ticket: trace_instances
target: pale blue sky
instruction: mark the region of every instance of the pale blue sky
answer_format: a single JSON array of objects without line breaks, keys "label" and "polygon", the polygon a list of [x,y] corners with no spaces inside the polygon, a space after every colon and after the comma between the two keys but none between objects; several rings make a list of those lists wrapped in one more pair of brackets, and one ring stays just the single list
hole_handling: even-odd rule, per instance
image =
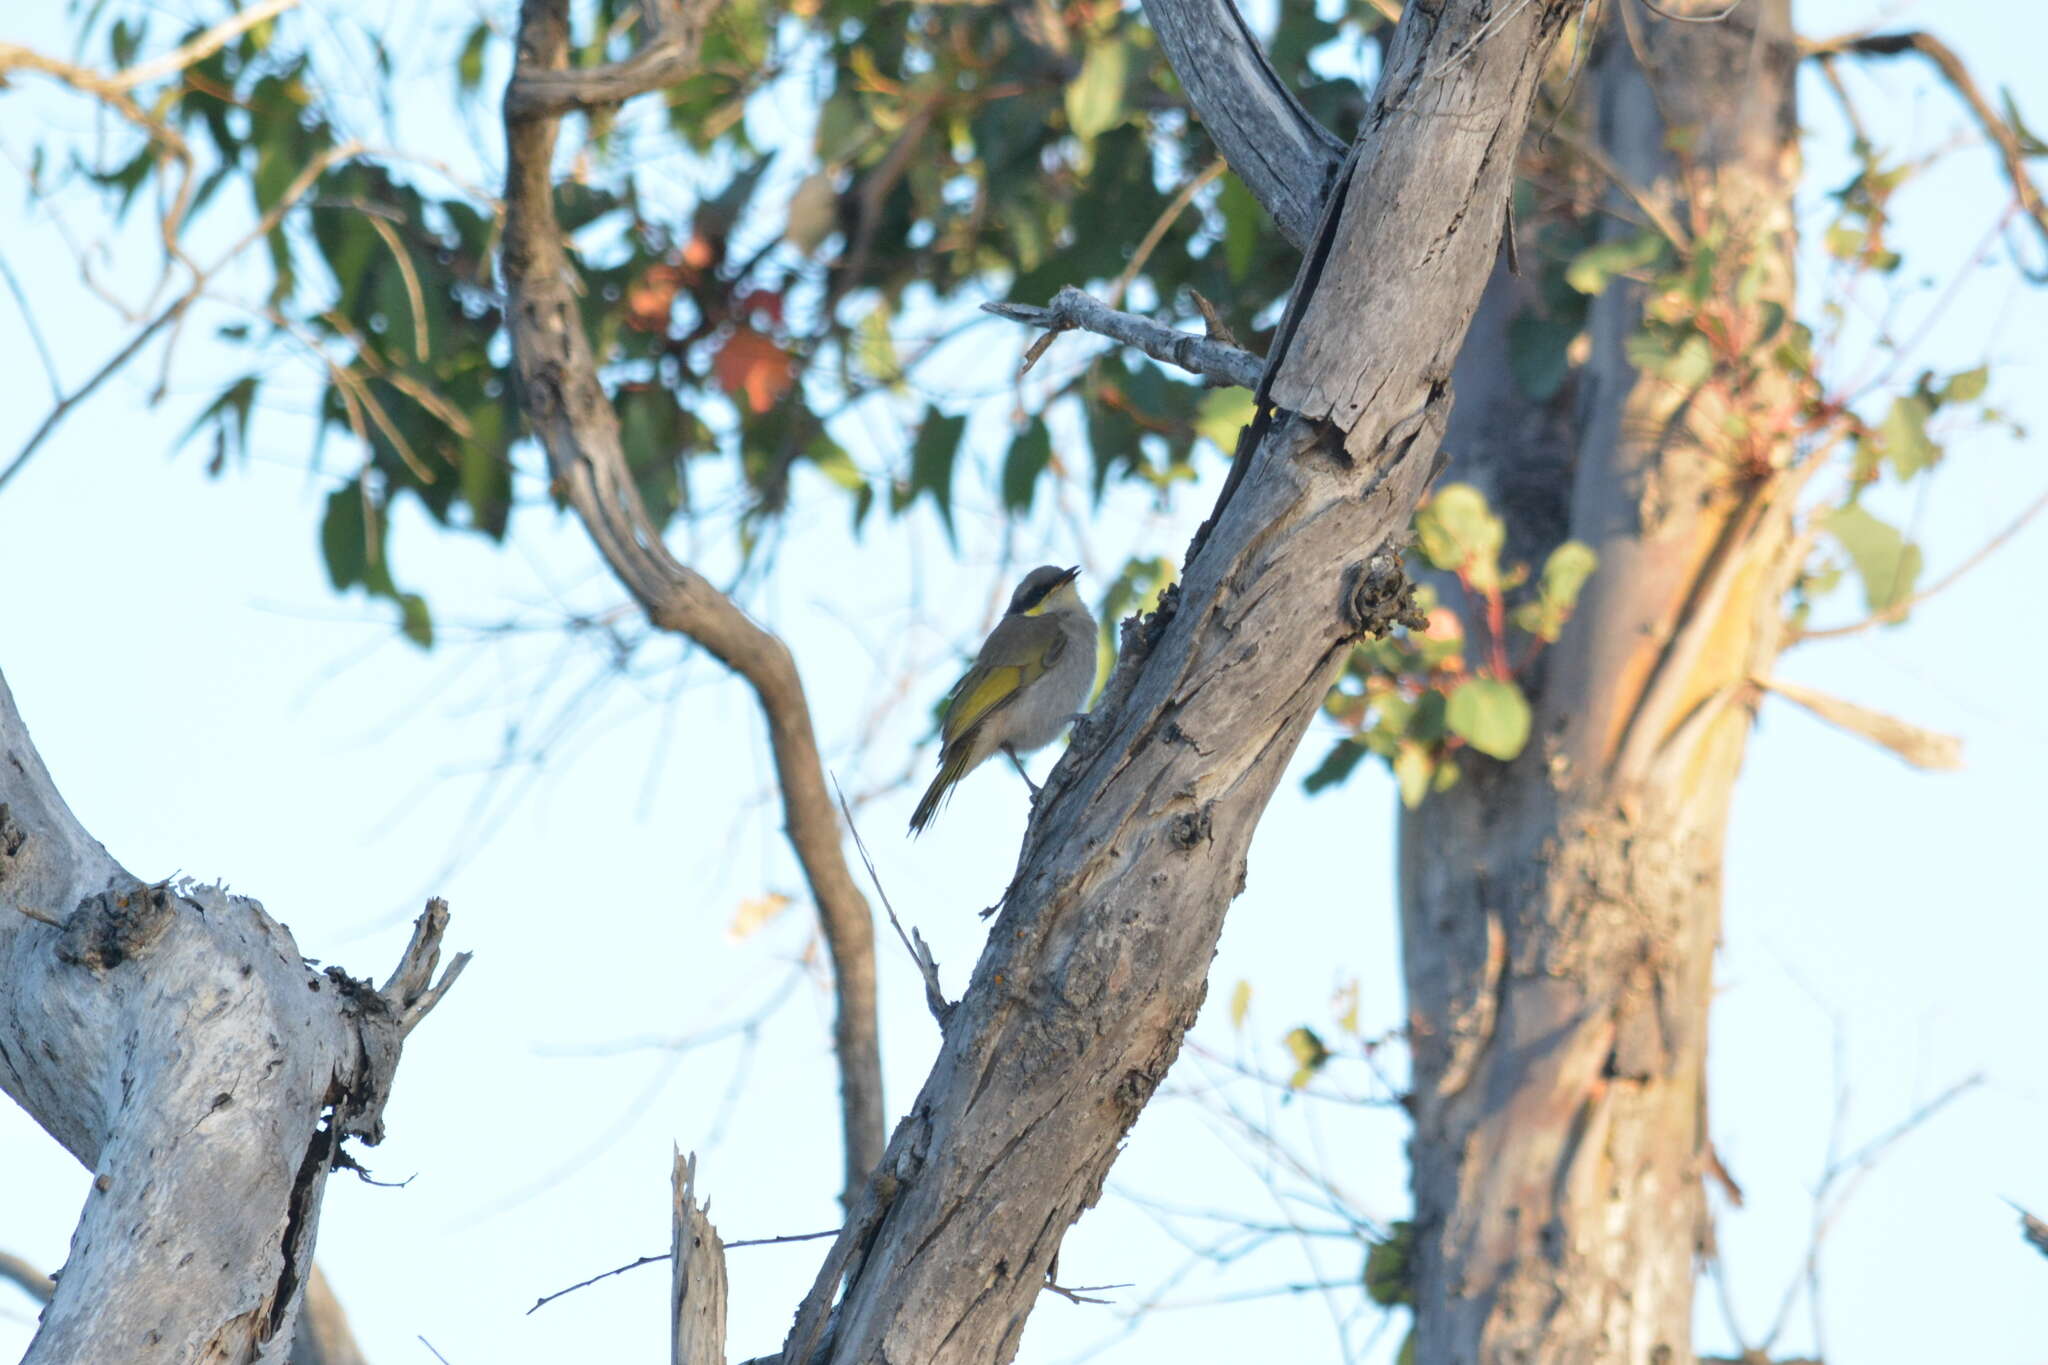
[{"label": "pale blue sky", "polygon": [[[199,446],[168,457],[170,443],[229,372],[195,331],[163,405],[146,407],[153,357],[78,413],[0,500],[0,664],[56,778],[86,824],[138,874],[224,878],[291,926],[304,952],[371,976],[388,971],[423,894],[445,894],[475,967],[409,1048],[374,1171],[404,1190],[332,1183],[320,1253],[376,1365],[430,1361],[421,1334],[453,1363],[662,1358],[666,1275],[650,1267],[522,1317],[534,1297],[666,1244],[670,1142],[701,1151],[700,1181],[729,1240],[830,1227],[837,1165],[826,998],[810,975],[758,1033],[693,1051],[576,1055],[597,1045],[709,1028],[774,996],[811,936],[802,907],[737,946],[722,931],[743,898],[801,887],[774,831],[762,737],[745,692],[664,644],[645,652],[646,680],[603,691],[524,796],[480,823],[472,804],[508,725],[545,726],[603,660],[546,632],[466,639],[458,626],[616,603],[579,533],[545,513],[523,515],[502,553],[400,519],[407,574],[434,598],[452,638],[432,656],[393,640],[384,611],[328,592],[313,534],[321,498],[351,455],[329,442],[329,474],[309,473],[304,421],[266,411],[250,469],[208,482]],[[1766,704],[1736,805],[1713,1058],[1713,1134],[1750,1203],[1720,1220],[1738,1311],[1755,1334],[1798,1269],[1833,1106],[1837,1039],[1851,1090],[1845,1141],[1853,1148],[1971,1071],[1987,1084],[1892,1152],[1835,1228],[1823,1256],[1830,1358],[1867,1365],[1959,1358],[1999,1365],[2048,1362],[2048,1265],[2020,1241],[2005,1195],[2048,1213],[2048,1080],[2037,1004],[2048,933],[2038,872],[2048,725],[2038,699],[2048,662],[2037,586],[2048,579],[2048,533],[2034,529],[1899,630],[1799,650],[1786,676],[1965,738],[1966,771],[1924,776],[1776,701]],[[788,637],[810,682],[829,760],[852,791],[902,772],[957,645],[982,623],[999,556],[993,488],[964,477],[961,570],[924,514],[850,544],[841,507],[810,488],[755,611]],[[1390,784],[1364,767],[1345,789],[1312,801],[1285,783],[1262,826],[1217,962],[1212,1003],[1243,978],[1256,990],[1246,1043],[1272,1069],[1288,1026],[1328,1023],[1332,991],[1356,979],[1368,1030],[1402,1016],[1392,913]],[[914,786],[865,808],[861,824],[900,912],[923,930],[957,991],[1010,869],[1024,808],[1017,782],[994,767],[970,782],[927,838],[900,838]],[[1284,1219],[1229,1127],[1187,1094],[1225,1077],[1190,1057],[1136,1130],[1112,1191]],[[1994,398],[2037,431],[2048,427],[2048,305],[1993,254],[1927,341],[1929,364],[1995,363]],[[1337,1359],[1331,1314],[1313,1294],[1159,1312],[1107,1360]],[[1943,572],[2048,485],[2039,440],[1964,439],[1907,515]],[[17,177],[0,198],[0,242],[72,384],[120,343],[122,326],[83,291],[49,221],[25,211]],[[0,1107],[0,1247],[60,1264],[87,1176],[12,1106]],[[1404,1126],[1389,1112],[1294,1104],[1276,1119],[1371,1218],[1405,1213]],[[1904,8],[1882,22],[1931,25],[2048,126],[2048,22],[2034,5]],[[1912,261],[1947,280],[2005,203],[1987,153],[1974,148],[1901,197],[1899,235]],[[1135,1281],[1127,1307],[1179,1265],[1181,1253],[1142,1210],[1115,1192],[1068,1237],[1061,1274],[1071,1284]],[[1084,552],[1049,511],[1016,534],[1022,563],[1080,555],[1106,576],[1127,549],[1178,557],[1211,483],[1158,519],[1129,499]],[[733,1349],[742,1356],[773,1347],[820,1254],[801,1245],[733,1253]],[[1359,1271],[1355,1243],[1287,1239],[1226,1271],[1199,1268],[1174,1293],[1191,1300]],[[882,988],[890,1102],[913,1096],[937,1041],[901,952],[884,942]],[[1854,75],[1896,142],[1924,148],[1967,125],[1916,64]],[[40,421],[50,394],[11,300],[0,300],[0,460]],[[1024,1360],[1057,1362],[1122,1329],[1117,1311],[1046,1298],[1025,1340]],[[86,109],[24,76],[0,104],[87,129]],[[0,20],[0,37],[56,47],[62,8],[52,2]],[[1880,20],[1867,3],[1802,5],[1805,29],[1824,34]],[[856,741],[907,659],[925,674],[861,753]],[[27,1301],[0,1288],[0,1359],[29,1339]],[[1193,1036],[1215,1054],[1236,1049],[1224,1005],[1212,1004]],[[978,333],[993,384],[1021,339]],[[1703,1346],[1721,1343],[1712,1293],[1702,1293]],[[29,133],[10,116],[0,142],[19,158]],[[1780,1351],[1812,1347],[1803,1308]],[[1831,130],[1834,109],[1814,86],[1807,107]],[[1295,775],[1327,742],[1312,733]]]}]

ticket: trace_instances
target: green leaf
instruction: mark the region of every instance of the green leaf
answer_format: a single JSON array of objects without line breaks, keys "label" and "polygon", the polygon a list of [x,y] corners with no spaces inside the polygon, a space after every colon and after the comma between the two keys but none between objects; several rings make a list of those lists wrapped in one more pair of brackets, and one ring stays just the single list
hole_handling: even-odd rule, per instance
[{"label": "green leaf", "polygon": [[1124,118],[1124,92],[1127,63],[1127,48],[1120,38],[1100,37],[1090,43],[1084,57],[1081,70],[1065,88],[1065,107],[1070,130],[1085,143],[1113,127]]},{"label": "green leaf", "polygon": [[1966,403],[1974,401],[1981,397],[1988,387],[1988,367],[1980,366],[1951,376],[1942,389],[1940,399],[1942,403]]},{"label": "green leaf", "polygon": [[1858,504],[1834,509],[1822,518],[1821,525],[1848,553],[1863,584],[1867,606],[1873,611],[1886,611],[1910,595],[1922,567],[1921,549],[1907,541],[1898,529],[1878,519]]},{"label": "green leaf", "polygon": [[1497,586],[1499,579],[1498,555],[1506,537],[1504,523],[1492,513],[1483,494],[1471,484],[1457,483],[1445,485],[1418,510],[1414,522],[1420,549],[1435,568],[1464,572],[1482,591]]},{"label": "green leaf", "polygon": [[488,23],[478,22],[468,34],[457,61],[458,89],[465,94],[474,92],[481,84],[484,73],[484,57],[491,33]]},{"label": "green leaf", "polygon": [[1397,1220],[1388,1225],[1386,1238],[1369,1244],[1363,1279],[1366,1294],[1374,1303],[1384,1307],[1412,1305],[1414,1301],[1414,1227],[1410,1220]]},{"label": "green leaf", "polygon": [[951,505],[953,472],[966,422],[965,416],[946,416],[929,407],[913,445],[909,494],[912,501],[919,493],[930,493],[950,541],[957,547]]},{"label": "green leaf", "polygon": [[1303,779],[1304,790],[1312,795],[1345,781],[1368,750],[1360,741],[1346,737],[1335,744],[1319,765]]},{"label": "green leaf", "polygon": [[1197,406],[1194,427],[1197,433],[1211,442],[1227,457],[1234,453],[1241,429],[1252,421],[1256,406],[1254,395],[1246,389],[1229,387],[1212,390],[1205,395]]},{"label": "green leaf", "polygon": [[1581,251],[1566,268],[1565,280],[1574,290],[1589,296],[1601,293],[1611,277],[1648,266],[1663,254],[1665,242],[1661,234],[1646,230],[1631,237],[1607,240]]},{"label": "green leaf", "polygon": [[1936,463],[1942,454],[1941,447],[1929,438],[1925,425],[1932,412],[1932,406],[1926,397],[1914,392],[1894,399],[1880,428],[1880,439],[1884,456],[1900,479],[1905,480]]},{"label": "green leaf", "polygon": [[2048,156],[2048,144],[2035,134],[2024,124],[2009,88],[2001,87],[2001,97],[2006,120],[2013,130],[2023,157],[2030,158]]},{"label": "green leaf", "polygon": [[1438,760],[1432,750],[1418,743],[1404,740],[1400,743],[1392,760],[1392,767],[1404,807],[1411,809],[1417,808],[1429,791]]},{"label": "green leaf", "polygon": [[1252,988],[1248,980],[1240,979],[1233,988],[1230,1007],[1230,1017],[1233,1029],[1242,1030],[1246,1020],[1252,996]]},{"label": "green leaf", "polygon": [[1462,682],[1450,695],[1446,716],[1450,729],[1478,751],[1504,761],[1513,759],[1526,745],[1531,725],[1531,710],[1519,687],[1510,680],[1473,677]]},{"label": "green leaf", "polygon": [[434,639],[432,620],[427,604],[419,594],[406,593],[398,596],[402,614],[401,629],[405,637],[423,649],[431,649]]},{"label": "green leaf", "polygon": [[365,582],[371,556],[365,492],[359,484],[351,482],[337,490],[328,498],[321,526],[321,548],[331,584],[338,591]]},{"label": "green leaf", "polygon": [[1838,223],[1829,227],[1824,234],[1824,245],[1829,254],[1840,260],[1849,261],[1854,260],[1864,247],[1868,239],[1868,232],[1842,223]]},{"label": "green leaf", "polygon": [[1224,220],[1224,259],[1232,283],[1242,282],[1251,269],[1256,251],[1265,230],[1265,215],[1251,193],[1235,175],[1226,175],[1216,204]]},{"label": "green leaf", "polygon": [[1507,334],[1509,368],[1518,386],[1527,397],[1538,402],[1547,401],[1557,393],[1570,371],[1568,348],[1581,330],[1581,324],[1555,321],[1524,310],[1510,321]]},{"label": "green leaf", "polygon": [[1283,1041],[1298,1067],[1290,1079],[1289,1088],[1294,1091],[1305,1087],[1332,1055],[1317,1034],[1307,1026],[1298,1026],[1287,1033]]},{"label": "green leaf", "polygon": [[1050,464],[1051,452],[1049,432],[1041,418],[1034,418],[1013,440],[1004,462],[1001,477],[1001,493],[1004,507],[1014,514],[1028,514],[1034,500],[1037,481]]},{"label": "green leaf", "polygon": [[1597,566],[1598,556],[1591,547],[1575,540],[1561,543],[1547,558],[1542,571],[1540,591],[1546,600],[1568,610],[1574,605],[1584,583]]}]

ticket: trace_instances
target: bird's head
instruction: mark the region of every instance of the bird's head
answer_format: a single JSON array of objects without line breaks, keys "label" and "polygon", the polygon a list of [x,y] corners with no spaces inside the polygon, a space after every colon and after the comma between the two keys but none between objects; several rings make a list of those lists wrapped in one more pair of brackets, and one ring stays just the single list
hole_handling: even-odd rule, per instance
[{"label": "bird's head", "polygon": [[1048,565],[1036,568],[1026,575],[1013,593],[1008,609],[1009,614],[1036,615],[1071,604],[1079,605],[1078,595],[1073,585],[1080,572],[1080,567],[1062,568]]}]

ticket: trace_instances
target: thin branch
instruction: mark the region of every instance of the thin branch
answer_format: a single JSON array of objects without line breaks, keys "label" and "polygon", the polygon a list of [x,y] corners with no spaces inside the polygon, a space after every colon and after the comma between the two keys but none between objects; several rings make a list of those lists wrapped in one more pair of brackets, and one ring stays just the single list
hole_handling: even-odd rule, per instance
[{"label": "thin branch", "polygon": [[158,78],[180,71],[205,59],[246,31],[298,5],[301,0],[259,0],[170,52],[125,69],[108,82],[111,88],[125,91]]},{"label": "thin branch", "polygon": [[507,119],[536,120],[614,104],[678,82],[696,74],[704,29],[717,6],[714,0],[671,0],[642,8],[657,25],[648,43],[626,60],[588,69],[519,67],[504,99]]},{"label": "thin branch", "polygon": [[20,311],[24,326],[29,334],[41,360],[52,394],[53,401],[62,402],[64,395],[60,375],[45,337],[34,315],[25,292],[11,266],[4,257],[0,257],[0,275],[3,275]]},{"label": "thin branch", "polygon": [[570,73],[568,0],[523,0],[515,74],[505,99],[507,163],[504,223],[500,261],[518,392],[530,424],[546,451],[558,491],[575,509],[603,559],[655,627],[687,637],[750,684],[767,724],[788,837],[814,897],[833,967],[838,1008],[834,1045],[840,1067],[845,1199],[856,1198],[883,1149],[884,1127],[875,990],[874,933],[871,910],[849,872],[802,681],[787,646],[706,579],[671,555],[640,496],[621,447],[617,414],[601,385],[554,206],[553,158],[562,112],[596,98],[619,99],[678,79],[692,70],[710,5],[706,0],[681,0],[659,6],[660,31],[640,56],[595,72]]},{"label": "thin branch", "polygon": [[[1118,311],[1073,286],[1065,286],[1043,307],[1007,302],[982,303],[982,310],[1027,326],[1045,328],[1048,336],[1075,329],[1102,335],[1222,385],[1255,388],[1265,363],[1249,352],[1130,313]],[[1035,353],[1026,359],[1026,369],[1036,357]]]},{"label": "thin branch", "polygon": [[[642,1257],[541,1297],[525,1313],[530,1315],[544,1305],[568,1294],[606,1279],[651,1264],[668,1262],[673,1258],[672,1250]],[[798,1243],[818,1240],[839,1235],[839,1228],[814,1233],[785,1235],[723,1243],[723,1249],[729,1250],[749,1247]],[[4,1262],[0,1262],[0,1274],[5,1272]]]},{"label": "thin branch", "polygon": [[1799,706],[1828,723],[1883,747],[1911,766],[1925,770],[1954,770],[1963,767],[1960,738],[1927,729],[1882,712],[1780,679],[1756,677],[1753,684]]},{"label": "thin branch", "polygon": [[0,1280],[10,1281],[41,1303],[48,1303],[55,1293],[55,1280],[26,1259],[11,1253],[0,1251]]},{"label": "thin branch", "polygon": [[914,928],[907,935],[880,880],[865,843],[859,833],[851,810],[835,776],[832,784],[844,819],[860,857],[881,900],[891,924],[922,978],[928,1008],[943,1032],[954,1005],[946,999],[938,974],[938,966],[929,946]]},{"label": "thin branch", "polygon": [[1200,191],[1220,177],[1228,167],[1219,157],[1185,183],[1159,215],[1135,248],[1131,258],[1110,289],[1107,303],[1112,309],[1119,306],[1128,287],[1142,270],[1163,237]]},{"label": "thin branch", "polygon": [[1861,633],[1882,624],[1892,624],[1904,619],[1913,608],[1945,591],[1981,564],[2048,508],[2048,491],[2044,491],[2011,522],[1943,577],[1926,588],[1907,595],[1861,620],[1840,626],[1801,631],[1793,642],[1844,637]]},{"label": "thin branch", "polygon": [[1960,57],[1941,40],[1922,30],[1897,33],[1860,35],[1803,44],[1802,56],[1819,58],[1843,55],[1878,57],[1917,53],[1929,60],[1971,111],[1985,136],[1996,148],[2015,197],[2043,240],[2048,245],[2048,203],[2026,169],[2026,153],[2019,140],[2018,131],[1989,104]]},{"label": "thin branch", "polygon": [[160,330],[178,320],[204,293],[212,278],[254,243],[272,231],[332,165],[361,154],[362,144],[351,141],[329,148],[303,167],[273,206],[254,225],[208,267],[194,267],[194,277],[188,288],[140,329],[82,385],[57,403],[6,467],[0,470],[0,491],[17,474],[68,413],[128,363]]}]

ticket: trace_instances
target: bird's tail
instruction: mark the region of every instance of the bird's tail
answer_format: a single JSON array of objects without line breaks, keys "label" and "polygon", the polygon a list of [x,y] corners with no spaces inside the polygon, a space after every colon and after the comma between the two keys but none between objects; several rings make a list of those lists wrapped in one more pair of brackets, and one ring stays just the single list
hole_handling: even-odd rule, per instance
[{"label": "bird's tail", "polygon": [[936,813],[955,785],[965,774],[969,766],[966,746],[962,745],[958,750],[950,753],[942,752],[940,768],[918,804],[910,820],[909,828],[913,835],[920,834]]}]

